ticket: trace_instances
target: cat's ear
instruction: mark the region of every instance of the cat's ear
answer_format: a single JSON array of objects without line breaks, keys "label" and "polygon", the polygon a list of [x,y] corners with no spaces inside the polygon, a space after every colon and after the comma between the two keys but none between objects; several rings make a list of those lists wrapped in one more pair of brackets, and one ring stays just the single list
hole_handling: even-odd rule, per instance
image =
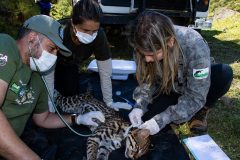
[{"label": "cat's ear", "polygon": [[150,135],[150,131],[147,129],[139,129],[138,134],[139,137],[148,137]]}]

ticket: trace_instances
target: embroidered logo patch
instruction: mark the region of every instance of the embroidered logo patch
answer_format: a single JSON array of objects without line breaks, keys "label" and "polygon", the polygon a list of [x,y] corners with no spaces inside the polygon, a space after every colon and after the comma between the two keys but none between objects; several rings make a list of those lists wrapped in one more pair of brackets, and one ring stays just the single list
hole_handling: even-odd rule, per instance
[{"label": "embroidered logo patch", "polygon": [[34,93],[32,89],[32,88],[27,89],[26,87],[17,85],[16,83],[13,83],[10,87],[9,89],[15,93],[16,95],[17,93],[17,99],[15,101],[20,105],[28,103],[33,103],[33,101],[35,98],[33,97],[33,93]]},{"label": "embroidered logo patch", "polygon": [[6,64],[8,60],[8,56],[0,53],[0,66],[2,66],[6,65]]},{"label": "embroidered logo patch", "polygon": [[11,89],[14,93],[18,94],[20,90],[20,86],[19,86],[15,83],[13,83],[10,87],[10,91]]},{"label": "embroidered logo patch", "polygon": [[204,79],[208,77],[209,73],[209,68],[205,68],[201,69],[193,69],[193,77],[196,79]]}]

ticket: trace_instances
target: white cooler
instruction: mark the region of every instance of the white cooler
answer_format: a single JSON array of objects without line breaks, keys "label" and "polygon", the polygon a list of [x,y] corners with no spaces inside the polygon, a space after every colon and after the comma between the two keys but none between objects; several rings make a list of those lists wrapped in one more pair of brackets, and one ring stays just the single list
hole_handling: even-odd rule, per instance
[{"label": "white cooler", "polygon": [[[128,79],[128,75],[131,74],[135,74],[136,72],[136,65],[134,61],[126,60],[112,60],[112,76],[111,78],[115,80],[126,80]],[[98,72],[98,69],[95,58],[94,60],[91,61],[87,68],[89,70],[96,72]]]}]

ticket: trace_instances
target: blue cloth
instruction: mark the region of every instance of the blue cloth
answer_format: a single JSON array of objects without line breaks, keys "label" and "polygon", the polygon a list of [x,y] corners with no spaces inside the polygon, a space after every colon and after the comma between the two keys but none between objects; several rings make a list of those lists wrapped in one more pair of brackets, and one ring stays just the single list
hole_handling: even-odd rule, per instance
[{"label": "blue cloth", "polygon": [[49,2],[44,2],[40,1],[38,2],[40,7],[43,9],[49,9],[50,11],[51,7],[51,3]]}]

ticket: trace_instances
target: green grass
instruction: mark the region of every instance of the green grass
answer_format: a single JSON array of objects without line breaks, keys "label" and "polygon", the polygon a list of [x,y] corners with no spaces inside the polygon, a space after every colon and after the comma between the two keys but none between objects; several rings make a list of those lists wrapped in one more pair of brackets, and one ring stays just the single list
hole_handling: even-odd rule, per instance
[{"label": "green grass", "polygon": [[212,13],[217,9],[223,7],[224,7],[240,12],[240,0],[210,0],[210,12]]},{"label": "green grass", "polygon": [[210,113],[209,118],[209,133],[226,153],[232,160],[239,160],[240,158],[240,124],[240,72],[240,63],[239,61],[231,64],[232,67],[234,72],[234,77],[231,88],[230,89],[224,98],[217,103]]},{"label": "green grass", "polygon": [[214,20],[213,22],[213,26],[211,30],[207,30],[203,31],[202,32],[203,37],[208,41],[211,51],[212,55],[216,60],[217,62],[221,62],[228,63],[230,64],[240,60],[240,54],[239,50],[240,40],[240,23],[239,16],[240,18],[240,13],[237,14],[224,19]]}]

